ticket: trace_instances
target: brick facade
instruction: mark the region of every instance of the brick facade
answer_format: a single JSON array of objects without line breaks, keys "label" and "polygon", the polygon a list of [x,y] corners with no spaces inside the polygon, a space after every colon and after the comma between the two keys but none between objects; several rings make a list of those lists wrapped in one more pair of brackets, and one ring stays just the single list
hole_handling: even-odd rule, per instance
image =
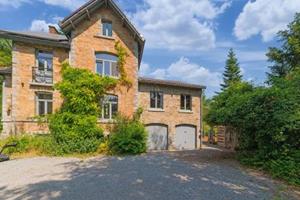
[{"label": "brick facade", "polygon": [[[135,95],[138,90],[137,86],[138,66],[138,57],[136,47],[136,43],[131,33],[122,24],[122,20],[113,13],[111,9],[107,8],[101,7],[91,17],[91,19],[79,24],[73,32],[72,30],[72,39],[70,55],[70,62],[72,66],[84,67],[92,71],[95,71],[95,52],[102,52],[116,55],[116,51],[114,47],[116,41],[120,41],[122,46],[125,47],[129,55],[126,61],[125,69],[129,80],[133,83],[133,87],[129,88],[122,86],[118,86],[115,90],[110,92],[111,93],[117,95],[119,99],[119,111],[123,114],[128,116],[132,115],[136,106]],[[113,25],[113,37],[109,38],[101,36],[102,30],[101,21],[105,19],[111,21]]]},{"label": "brick facade", "polygon": [[[201,115],[201,91],[193,89],[187,89],[178,87],[170,86],[164,86],[148,84],[139,84],[139,104],[143,109],[142,120],[145,125],[152,124],[163,124],[168,126],[168,135],[169,145],[170,149],[174,149],[173,142],[174,142],[175,128],[177,125],[181,125],[183,124],[188,125],[192,125],[196,127],[197,137],[197,147],[200,148],[200,141],[199,139],[201,123],[200,119]],[[164,108],[162,110],[150,109],[150,91],[159,91],[163,93]],[[192,99],[192,111],[182,111],[180,108],[180,98],[181,94],[191,95]]]},{"label": "brick facade", "polygon": [[[139,106],[145,110],[142,115],[142,119],[145,124],[149,124],[158,123],[167,125],[169,130],[169,143],[172,149],[172,144],[175,131],[175,126],[183,124],[192,125],[196,127],[197,137],[198,138],[201,126],[200,122],[201,118],[201,89],[194,89],[186,87],[162,85],[139,83],[138,74],[143,45],[141,45],[141,38],[132,32],[132,27],[125,24],[126,20],[108,6],[102,6],[94,10],[92,14],[88,10],[89,17],[76,24],[72,24],[72,30],[67,33],[69,37],[69,46],[65,42],[58,47],[54,45],[38,44],[31,42],[21,41],[17,40],[13,42],[13,59],[12,72],[10,76],[5,75],[5,81],[3,85],[3,106],[2,111],[3,119],[3,131],[2,136],[21,133],[43,133],[48,131],[47,124],[40,124],[33,118],[37,115],[36,110],[36,92],[49,92],[53,94],[53,111],[57,110],[61,105],[63,101],[58,91],[54,91],[52,84],[33,83],[32,69],[36,64],[36,51],[40,50],[52,52],[53,56],[53,85],[61,80],[61,65],[65,60],[69,61],[72,66],[83,68],[96,72],[96,62],[95,53],[106,53],[116,55],[115,45],[116,41],[120,41],[121,45],[126,48],[129,56],[126,61],[125,70],[129,80],[133,83],[131,89],[124,86],[119,86],[113,91],[108,92],[118,96],[118,111],[124,115],[131,116]],[[165,106],[163,112],[156,112],[149,110],[150,98],[150,90],[161,90],[164,94],[164,102]],[[192,97],[192,112],[187,112],[180,111],[180,94],[190,94]],[[113,37],[108,37],[102,36],[102,20],[109,20],[113,25]],[[197,139],[198,148],[200,144],[199,139]],[[55,38],[52,33],[50,39]]]}]

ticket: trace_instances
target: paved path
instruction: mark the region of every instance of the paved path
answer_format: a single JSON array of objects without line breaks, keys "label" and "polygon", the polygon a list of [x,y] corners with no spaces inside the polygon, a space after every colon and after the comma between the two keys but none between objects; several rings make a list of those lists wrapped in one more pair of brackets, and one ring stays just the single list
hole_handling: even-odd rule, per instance
[{"label": "paved path", "polygon": [[225,153],[217,149],[210,148],[201,151],[177,152],[153,153],[141,156],[131,157],[99,157],[81,161],[83,160],[72,158],[47,158],[43,157],[10,161],[4,163],[0,163],[0,199],[10,200],[11,199],[64,199],[73,200],[82,199],[86,200],[91,199],[116,200],[154,199],[161,200],[167,199],[176,200],[208,200],[219,200],[264,199],[268,200],[273,199],[297,199],[297,197],[292,195],[287,195],[287,190],[284,186],[273,181],[263,176],[248,172],[240,168],[238,164],[230,159],[231,153]]}]

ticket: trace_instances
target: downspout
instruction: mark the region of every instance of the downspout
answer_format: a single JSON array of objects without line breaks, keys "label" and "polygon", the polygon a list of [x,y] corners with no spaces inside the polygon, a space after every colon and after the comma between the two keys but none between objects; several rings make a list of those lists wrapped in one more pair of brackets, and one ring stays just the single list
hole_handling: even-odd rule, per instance
[{"label": "downspout", "polygon": [[199,133],[200,131],[200,137],[199,135],[200,139],[200,149],[202,149],[202,140],[203,136],[202,136],[204,128],[203,127],[203,118],[202,120],[203,112],[203,94],[205,91],[205,89],[203,89],[201,90],[200,99],[200,128]]}]

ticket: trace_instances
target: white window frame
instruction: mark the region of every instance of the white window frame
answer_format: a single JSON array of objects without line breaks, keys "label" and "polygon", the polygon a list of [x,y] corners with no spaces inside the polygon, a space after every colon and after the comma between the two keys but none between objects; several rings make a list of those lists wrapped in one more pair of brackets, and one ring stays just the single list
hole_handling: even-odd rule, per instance
[{"label": "white window frame", "polygon": [[[108,60],[104,59],[100,59],[96,57],[96,64],[95,69],[96,73],[102,76],[107,76],[115,78],[119,78],[120,74],[118,69],[118,76],[113,76],[112,73],[112,63],[115,63],[118,68],[117,64],[119,63],[116,61]],[[103,66],[102,73],[101,75],[97,70],[97,64],[98,62],[102,62],[102,68]],[[107,62],[109,62],[109,75],[106,75],[105,72],[105,67],[104,63]]]},{"label": "white window frame", "polygon": [[[107,20],[102,20],[101,23],[102,30],[101,34],[102,36],[112,38],[113,36],[113,25],[111,21]],[[112,33],[110,37],[109,34],[109,33],[107,29],[105,30],[104,31],[104,26],[105,22],[107,25],[108,23],[111,24],[111,30],[112,28],[111,33]]]},{"label": "white window frame", "polygon": [[[36,67],[38,71],[42,71],[46,73],[48,72],[48,73],[51,72],[52,74],[53,70],[53,53],[49,51],[37,50],[36,51]],[[44,65],[43,70],[40,70],[39,67],[39,54],[40,52],[44,52],[52,55],[52,69],[49,71],[47,65],[48,67],[48,63],[46,59],[44,62]]]},{"label": "white window frame", "polygon": [[[114,95],[106,95],[102,101],[101,102],[101,120],[111,120],[113,119],[112,106],[113,105],[117,105],[117,109],[118,108],[119,100],[118,96]],[[109,118],[105,118],[104,115],[104,105],[107,104],[109,105]],[[105,100],[107,96],[113,96],[117,98],[117,102],[105,101],[107,100]]]},{"label": "white window frame", "polygon": [[[37,92],[36,95],[36,99],[35,97],[36,103],[36,115],[41,116],[49,114],[48,111],[48,103],[52,103],[52,109],[51,113],[53,113],[53,94],[52,93],[42,92]],[[42,115],[40,115],[39,108],[39,104],[40,102],[44,102],[45,108],[45,113]],[[39,99],[39,95],[43,95],[41,94],[50,95],[52,96],[52,97],[51,101],[50,99]]]},{"label": "white window frame", "polygon": [[[150,91],[150,104],[150,109],[159,109],[163,110],[164,108],[164,93],[160,91]],[[158,95],[155,95],[155,106],[153,107],[151,107],[152,106],[151,103],[151,93],[161,94],[161,99],[162,97],[161,101],[162,107],[159,107],[158,102]]]},{"label": "white window frame", "polygon": [[[180,110],[187,111],[192,111],[192,96],[188,94],[181,94],[180,97]],[[187,96],[191,97],[190,98],[190,109],[187,109]],[[181,107],[181,99],[182,95],[184,98],[184,108]]]}]

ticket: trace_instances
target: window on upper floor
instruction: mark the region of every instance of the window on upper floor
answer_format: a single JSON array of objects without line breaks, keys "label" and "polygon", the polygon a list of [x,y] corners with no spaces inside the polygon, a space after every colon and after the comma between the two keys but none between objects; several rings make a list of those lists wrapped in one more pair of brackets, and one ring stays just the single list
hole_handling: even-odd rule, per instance
[{"label": "window on upper floor", "polygon": [[39,69],[37,70],[44,71],[51,71],[52,73],[53,67],[53,54],[50,52],[49,52],[38,50],[36,54],[36,58],[37,66],[35,66]]},{"label": "window on upper floor", "polygon": [[112,37],[113,34],[112,29],[112,22],[106,20],[102,20],[102,35],[108,37]]},{"label": "window on upper floor", "polygon": [[118,77],[119,75],[119,70],[117,64],[117,60],[118,60],[117,56],[109,54],[101,53],[96,53],[96,73],[100,74],[98,75],[107,76]]},{"label": "window on upper floor", "polygon": [[101,106],[101,119],[109,120],[114,119],[118,112],[118,96],[112,95],[105,95],[101,101],[100,100]]},{"label": "window on upper floor", "polygon": [[33,82],[42,83],[47,83],[51,84],[53,81],[53,54],[50,52],[39,50],[37,50],[36,53],[36,65],[37,66],[33,67]]},{"label": "window on upper floor", "polygon": [[191,111],[192,109],[192,99],[191,95],[183,95],[182,93],[180,103],[180,109],[182,110],[186,110]]},{"label": "window on upper floor", "polygon": [[53,94],[51,93],[47,93],[39,92],[37,93],[36,94],[36,114],[40,116],[43,116],[48,114],[52,114],[53,110]]},{"label": "window on upper floor", "polygon": [[159,109],[163,109],[163,93],[161,92],[152,91],[151,93],[150,91],[150,108]]}]

